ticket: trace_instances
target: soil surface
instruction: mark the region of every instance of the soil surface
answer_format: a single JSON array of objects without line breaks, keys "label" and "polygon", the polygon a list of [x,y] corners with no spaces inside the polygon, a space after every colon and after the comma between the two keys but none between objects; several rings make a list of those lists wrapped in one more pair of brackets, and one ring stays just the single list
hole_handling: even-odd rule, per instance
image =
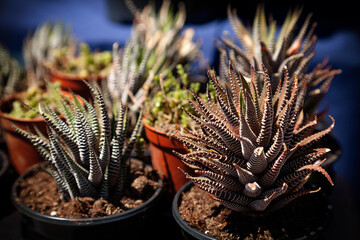
[{"label": "soil surface", "polygon": [[259,217],[246,215],[233,211],[224,207],[218,202],[213,200],[203,191],[194,186],[188,191],[183,194],[180,202],[179,211],[182,219],[186,221],[189,226],[196,228],[200,231],[214,238],[227,240],[240,239],[252,240],[295,239],[308,235],[310,236],[321,231],[329,222],[331,218],[331,207],[324,196],[318,193],[308,195],[297,199],[284,208],[271,214]]},{"label": "soil surface", "polygon": [[39,168],[35,171],[27,178],[19,182],[18,189],[18,196],[15,200],[20,202],[29,208],[45,215],[67,218],[73,218],[73,219],[98,217],[116,214],[136,207],[142,204],[153,195],[158,185],[158,180],[157,175],[151,168],[139,166],[139,164],[132,164],[131,167],[132,174],[131,185],[124,193],[123,197],[116,199],[114,198],[108,201],[103,199],[94,199],[90,197],[79,197],[66,202],[61,200],[58,192],[58,188],[56,182],[49,173]]}]

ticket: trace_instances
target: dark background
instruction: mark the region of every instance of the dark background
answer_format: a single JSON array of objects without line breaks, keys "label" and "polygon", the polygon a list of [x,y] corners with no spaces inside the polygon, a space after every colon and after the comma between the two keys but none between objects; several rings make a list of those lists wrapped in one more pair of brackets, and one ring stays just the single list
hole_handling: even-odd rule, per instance
[{"label": "dark background", "polygon": [[[310,64],[310,69],[325,58],[329,58],[329,64],[338,69],[342,69],[342,74],[335,77],[329,92],[323,102],[323,106],[330,105],[329,114],[335,118],[336,122],[333,132],[341,145],[343,153],[341,158],[335,165],[336,179],[334,193],[339,197],[337,214],[341,217],[339,224],[347,225],[342,230],[346,232],[348,237],[360,231],[355,227],[359,227],[360,171],[359,141],[360,135],[359,103],[360,89],[360,29],[357,7],[348,0],[342,1],[263,1],[265,8],[280,23],[285,17],[288,10],[298,6],[303,6],[303,18],[309,13],[313,13],[312,20],[318,23],[315,33],[318,37],[316,55]],[[21,52],[22,42],[28,31],[47,20],[55,21],[60,20],[67,24],[71,24],[74,35],[80,40],[89,43],[92,48],[110,49],[114,41],[123,46],[130,35],[131,17],[119,0],[102,1],[98,0],[14,0],[8,1],[0,0],[0,42],[11,51],[12,55],[21,60]],[[207,1],[191,0],[186,2],[188,12],[187,27],[193,27],[196,32],[196,38],[201,39],[203,52],[211,67],[217,67],[217,52],[213,42],[226,30],[232,33],[230,25],[226,18],[226,11],[228,3],[235,8],[245,23],[252,23],[258,1],[235,1],[225,0],[213,2]],[[133,1],[140,7],[145,4],[140,1]],[[346,237],[342,237],[338,239],[352,239]],[[114,4],[110,8],[108,4]],[[158,6],[160,1],[156,1]]]}]

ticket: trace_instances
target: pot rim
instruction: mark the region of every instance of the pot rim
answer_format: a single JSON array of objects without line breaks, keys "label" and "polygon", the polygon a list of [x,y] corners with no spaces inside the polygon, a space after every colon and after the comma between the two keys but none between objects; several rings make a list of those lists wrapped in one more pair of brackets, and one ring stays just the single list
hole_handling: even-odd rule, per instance
[{"label": "pot rim", "polygon": [[182,195],[182,193],[189,189],[189,188],[195,184],[191,181],[189,181],[183,185],[178,191],[175,195],[175,196],[172,203],[172,213],[173,217],[177,223],[181,228],[181,229],[185,231],[192,236],[198,239],[215,240],[217,239],[200,232],[198,229],[189,226],[186,221],[182,219],[180,214],[178,208]]},{"label": "pot rim", "polygon": [[146,120],[147,120],[146,117],[143,117],[142,121],[144,125],[145,128],[147,128],[152,131],[160,135],[161,135],[165,136],[169,138],[168,134],[167,133],[157,129],[147,123]]},{"label": "pot rim", "polygon": [[[34,123],[46,122],[45,121],[43,118],[44,117],[30,118],[21,118],[10,116],[9,114],[2,111],[2,107],[6,104],[13,100],[18,100],[19,96],[23,95],[27,92],[26,90],[24,91],[18,92],[10,95],[1,99],[0,102],[0,118],[8,120],[14,122]],[[61,93],[70,96],[71,94],[69,91],[61,90]],[[83,105],[83,102],[79,95],[75,93],[74,93],[77,97],[78,95],[78,99]]]},{"label": "pot rim", "polygon": [[105,75],[95,74],[91,74],[83,77],[73,73],[67,73],[59,70],[55,68],[49,64],[45,64],[45,67],[50,75],[56,76],[63,79],[70,81],[81,81],[85,80],[90,81],[95,79],[96,80],[102,80],[107,78],[108,74],[108,73]]},{"label": "pot rim", "polygon": [[[17,178],[12,187],[11,192],[11,200],[13,204],[20,213],[25,215],[38,221],[50,223],[65,226],[87,227],[91,226],[109,223],[127,219],[132,217],[140,213],[145,212],[151,207],[151,205],[155,204],[160,197],[162,192],[163,186],[163,181],[160,177],[158,180],[158,184],[157,188],[152,196],[141,205],[139,206],[121,213],[108,216],[89,218],[74,219],[68,218],[57,217],[48,215],[44,215],[38,212],[27,207],[23,204],[15,200],[16,198],[16,190],[19,181],[27,176],[39,166],[47,164],[47,162],[43,162],[34,166],[27,171],[22,175]],[[135,159],[131,159],[131,161],[137,161],[141,164],[146,165],[145,163],[139,160]]]},{"label": "pot rim", "polygon": [[35,118],[29,119],[31,118],[19,118],[11,116],[9,114],[2,111],[2,106],[8,103],[13,100],[17,100],[19,97],[20,96],[25,94],[27,92],[25,91],[20,91],[22,92],[15,93],[3,98],[3,99],[0,100],[0,118],[1,118],[12,121],[21,122],[27,122],[31,123],[40,122],[44,122],[43,118],[42,117]]}]

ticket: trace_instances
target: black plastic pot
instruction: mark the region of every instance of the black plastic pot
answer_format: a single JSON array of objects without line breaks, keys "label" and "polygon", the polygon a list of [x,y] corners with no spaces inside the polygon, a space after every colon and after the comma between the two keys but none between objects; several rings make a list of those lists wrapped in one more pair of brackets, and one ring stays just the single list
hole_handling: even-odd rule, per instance
[{"label": "black plastic pot", "polygon": [[[210,240],[216,240],[216,238],[209,236],[195,228],[189,226],[186,221],[182,219],[178,209],[180,204],[183,193],[188,191],[189,189],[195,185],[190,181],[183,186],[176,194],[173,200],[172,207],[172,214],[176,222],[180,227],[184,239],[189,240],[199,239]],[[306,240],[323,239],[322,236],[324,229],[328,226],[331,221],[332,217],[332,206],[328,200],[325,194],[318,194],[315,201],[308,202],[316,205],[321,204],[322,212],[324,221],[315,228],[299,237],[295,238],[295,240]],[[255,217],[244,216],[244,222],[248,221]],[[264,221],[271,221],[271,217],[267,217]],[[289,211],[289,209],[282,209],[281,211]],[[298,226],[294,226],[292,227],[298,228]],[[282,212],[277,214],[283,214]],[[298,216],[292,216],[295,218]]]},{"label": "black plastic pot", "polygon": [[1,149],[5,149],[7,147],[3,147],[3,144],[0,144],[1,145],[0,152],[0,187],[1,191],[0,204],[1,208],[0,215],[0,219],[4,218],[12,212],[14,211],[14,207],[11,203],[11,189],[12,185],[16,179],[17,175],[12,167],[9,162],[7,154]]},{"label": "black plastic pot", "polygon": [[180,204],[182,194],[190,189],[194,184],[190,181],[181,187],[174,197],[172,205],[172,214],[177,224],[180,226],[183,237],[187,240],[197,239],[216,240],[216,238],[211,237],[201,232],[195,228],[191,227],[187,224],[187,222],[182,219],[180,214],[178,208]]},{"label": "black plastic pot", "polygon": [[21,203],[15,200],[18,192],[18,182],[22,179],[30,175],[36,168],[32,168],[17,179],[13,186],[11,199],[14,205],[21,215],[21,225],[22,235],[27,239],[68,239],[112,239],[116,238],[135,239],[142,238],[142,234],[144,234],[141,230],[146,223],[151,220],[151,216],[156,208],[156,204],[160,198],[163,186],[161,178],[158,182],[158,187],[153,196],[140,206],[122,213],[110,216],[81,219],[72,219],[49,216],[40,214],[40,213],[30,209]]}]

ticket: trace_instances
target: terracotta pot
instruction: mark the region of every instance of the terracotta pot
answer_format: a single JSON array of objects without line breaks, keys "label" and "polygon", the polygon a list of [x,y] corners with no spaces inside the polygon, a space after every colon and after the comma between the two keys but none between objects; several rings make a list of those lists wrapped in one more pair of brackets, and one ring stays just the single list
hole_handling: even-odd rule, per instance
[{"label": "terracotta pot", "polygon": [[[24,239],[40,239],[59,240],[65,239],[69,240],[76,239],[112,239],[117,235],[122,236],[126,239],[143,239],[144,231],[140,231],[150,222],[157,212],[157,206],[162,194],[163,184],[162,178],[158,180],[157,188],[152,196],[141,205],[132,209],[123,212],[118,214],[108,216],[89,218],[72,219],[46,215],[44,215],[27,207],[22,203],[18,201],[18,195],[21,189],[18,182],[30,175],[39,168],[43,168],[47,162],[44,162],[35,166],[19,177],[12,186],[11,197],[12,202],[21,215],[21,229]],[[137,164],[143,164],[140,160],[131,159]]]},{"label": "terracotta pot", "polygon": [[[28,119],[20,118],[16,118],[8,115],[12,108],[12,103],[20,98],[22,94],[25,94],[25,92],[20,92],[4,98],[0,102],[0,125],[2,129],[3,133],[2,133],[6,143],[9,155],[10,162],[15,169],[18,174],[22,174],[34,165],[44,160],[33,146],[31,142],[19,134],[10,124],[11,123],[20,128],[31,132],[36,133],[34,127],[38,128],[46,137],[47,133],[46,129],[47,125],[43,118]],[[69,92],[64,91],[61,95],[67,95],[70,99],[72,96]]]},{"label": "terracotta pot", "polygon": [[161,176],[163,176],[168,184],[168,193],[173,196],[188,180],[183,173],[179,168],[184,169],[186,172],[191,170],[173,153],[173,149],[174,150],[180,153],[185,153],[187,152],[183,146],[183,144],[176,140],[171,138],[164,132],[159,131],[152,127],[146,123],[145,119],[143,119],[145,130],[145,134],[149,142],[151,154],[151,159],[153,168],[159,172]]},{"label": "terracotta pot", "polygon": [[49,80],[52,82],[60,82],[61,88],[66,91],[70,89],[70,90],[88,100],[92,97],[91,93],[89,89],[83,81],[89,81],[96,80],[96,81],[101,87],[101,81],[102,81],[106,79],[106,77],[98,75],[96,76],[81,77],[77,75],[65,73],[52,68],[47,67],[47,71],[49,75]]}]

